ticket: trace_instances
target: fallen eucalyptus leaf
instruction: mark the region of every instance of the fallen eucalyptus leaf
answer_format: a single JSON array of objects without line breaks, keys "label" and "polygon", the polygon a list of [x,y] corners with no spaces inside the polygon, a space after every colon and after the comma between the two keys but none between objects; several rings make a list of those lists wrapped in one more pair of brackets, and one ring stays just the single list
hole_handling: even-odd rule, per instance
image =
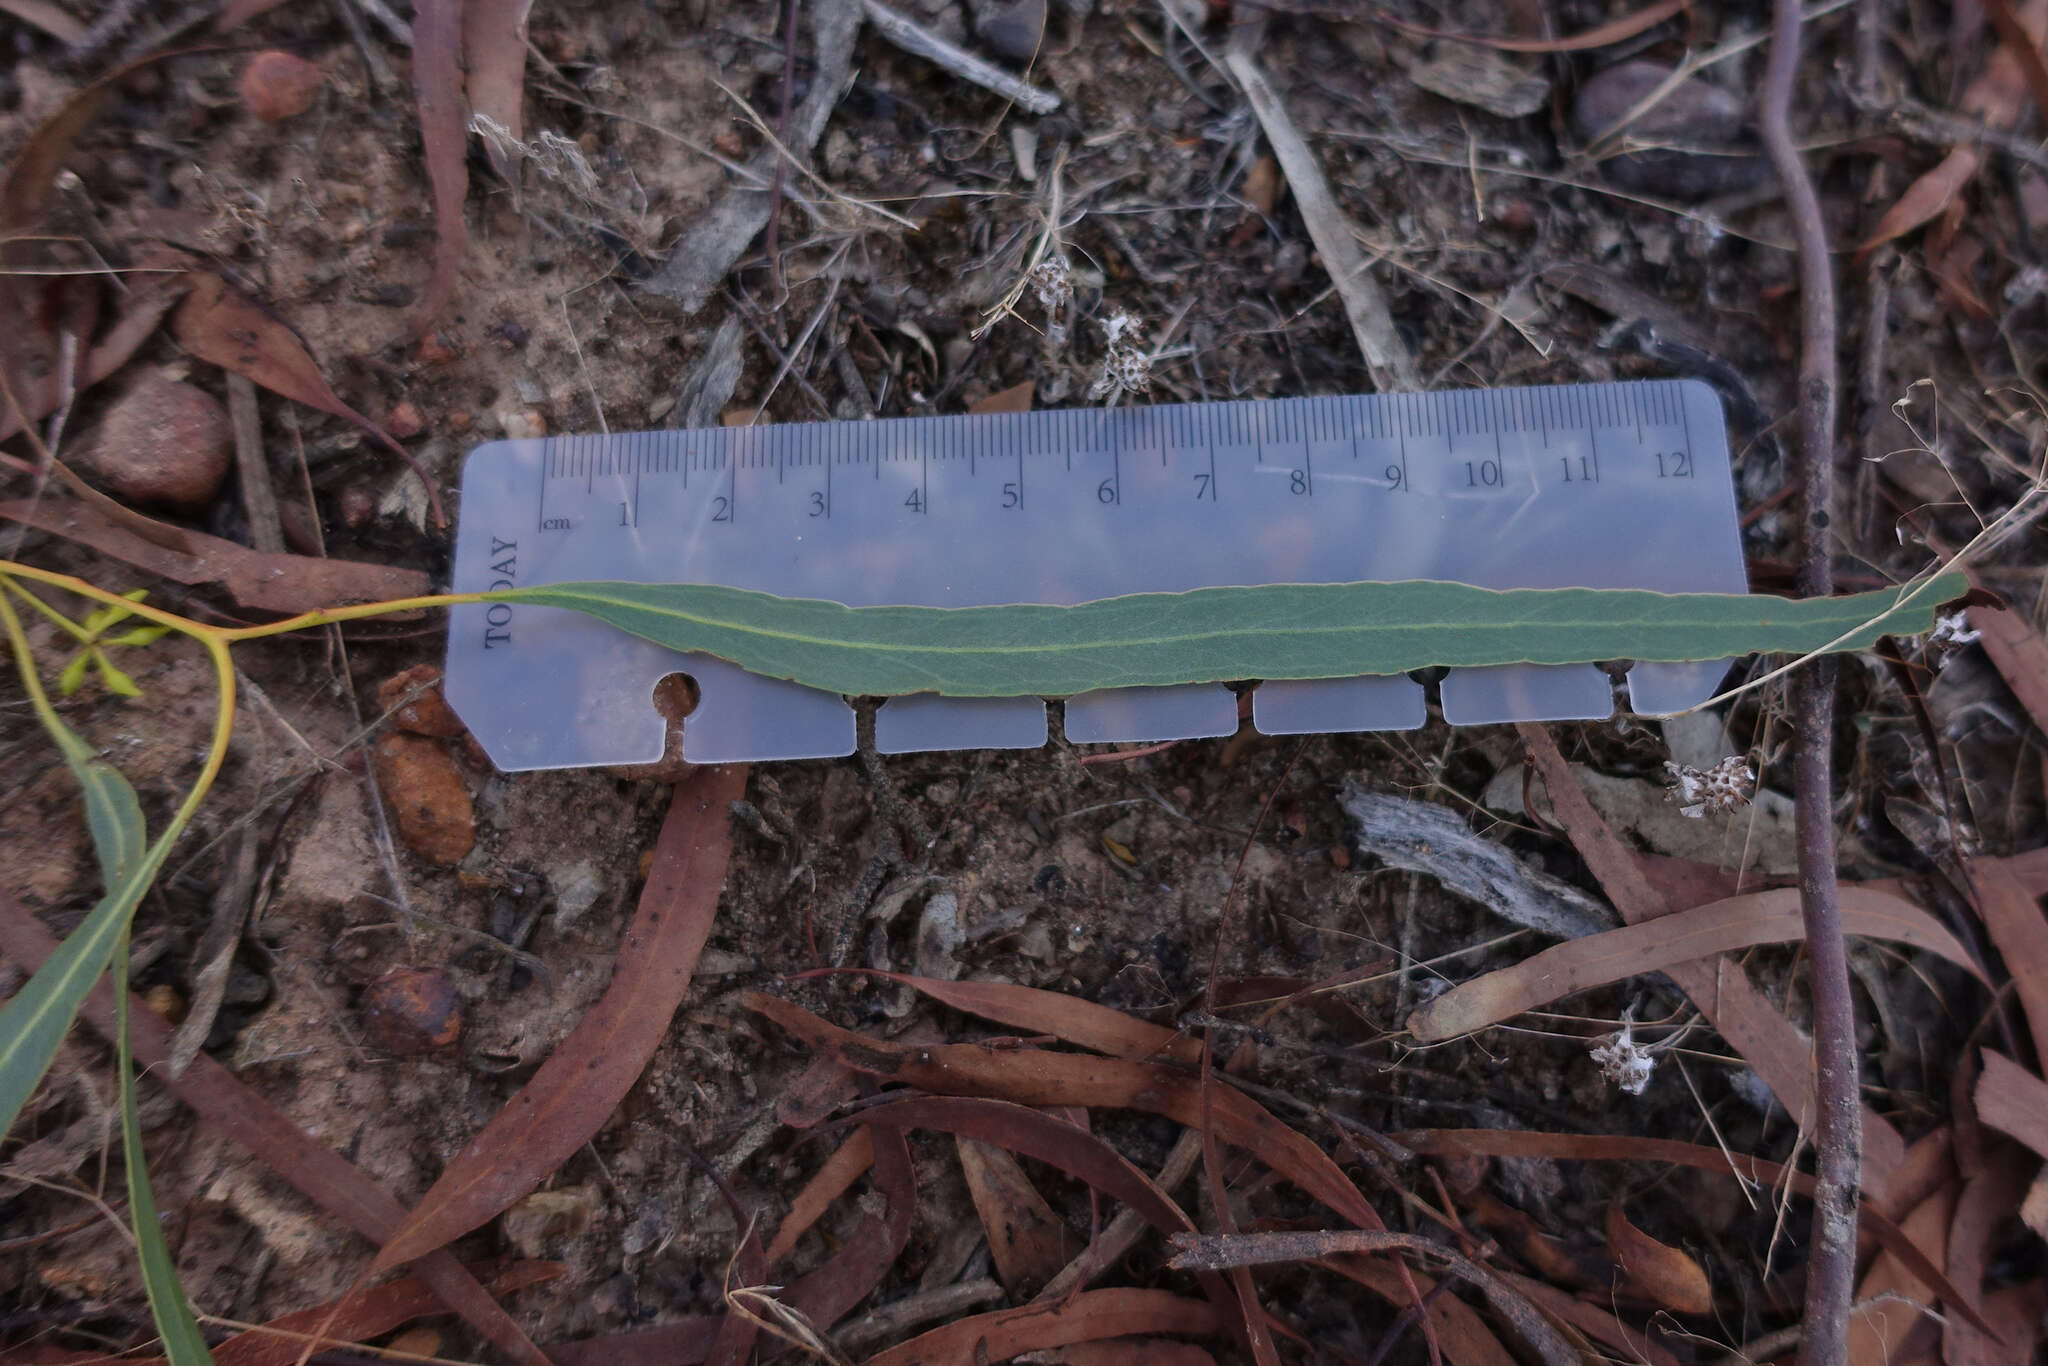
[{"label": "fallen eucalyptus leaf", "polygon": [[955,608],[847,605],[706,584],[560,583],[480,595],[478,599],[575,609],[673,650],[711,654],[752,672],[850,696],[1066,696],[1102,688],[1267,679],[1302,679],[1402,673],[1426,667],[1713,659],[1756,652],[1804,652],[1866,649],[1882,636],[1919,634],[1931,628],[1937,606],[1966,592],[1967,577],[1953,572],[1921,584],[1838,598],[1793,600],[1757,595],[1665,594],[1641,590],[1551,589],[1492,590],[1438,581],[1266,585],[1127,595],[1068,606],[1025,604]]}]

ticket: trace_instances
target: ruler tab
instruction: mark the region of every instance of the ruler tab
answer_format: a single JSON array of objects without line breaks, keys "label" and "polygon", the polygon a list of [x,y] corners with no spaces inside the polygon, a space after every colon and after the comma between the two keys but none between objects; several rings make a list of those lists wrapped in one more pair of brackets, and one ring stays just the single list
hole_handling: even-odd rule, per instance
[{"label": "ruler tab", "polygon": [[[713,583],[860,605],[1070,603],[1137,592],[1276,582],[1447,579],[1493,588],[1586,586],[1742,593],[1746,586],[1721,402],[1698,381],[1272,400],[551,438],[481,445],[465,463],[452,585],[457,592],[588,579]],[[636,763],[660,757],[664,728],[650,695],[665,674],[690,673],[703,699],[684,727],[684,756],[699,762],[825,757],[852,752],[855,720],[846,700],[698,656],[673,653],[562,610],[500,604],[459,606],[451,613],[446,695],[495,762],[508,770]],[[1452,669],[1440,683],[1443,715],[1454,724],[1608,716],[1615,689],[1598,666]],[[1271,734],[1417,727],[1428,715],[1425,688],[1405,677],[1269,682],[1253,695],[1253,723]],[[1076,742],[1145,741],[1227,734],[1237,726],[1236,698],[1222,686],[1114,690],[1065,700],[1065,735]],[[883,751],[1037,747],[1049,734],[1042,700],[918,697],[887,700],[876,716]],[[1712,695],[1722,664],[1641,664],[1628,673],[1629,705],[1645,715],[1682,710]]]}]

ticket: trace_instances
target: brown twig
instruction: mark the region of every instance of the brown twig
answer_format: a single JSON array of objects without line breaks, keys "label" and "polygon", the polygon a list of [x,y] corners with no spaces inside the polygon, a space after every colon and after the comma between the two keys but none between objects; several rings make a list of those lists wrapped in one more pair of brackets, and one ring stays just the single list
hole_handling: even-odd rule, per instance
[{"label": "brown twig", "polygon": [[[1827,657],[1810,662],[1794,679],[1795,821],[1802,913],[1812,967],[1816,1093],[1814,1222],[1807,1274],[1803,1360],[1808,1366],[1845,1366],[1855,1263],[1861,1139],[1858,1062],[1848,963],[1839,910],[1832,803],[1833,660]],[[1827,237],[1819,203],[1789,126],[1800,55],[1801,19],[1799,0],[1774,0],[1774,30],[1759,110],[1759,131],[1793,220],[1800,267],[1802,330],[1798,405],[1803,521],[1799,590],[1808,597],[1832,593],[1832,559],[1829,526],[1836,419],[1836,309]]]}]

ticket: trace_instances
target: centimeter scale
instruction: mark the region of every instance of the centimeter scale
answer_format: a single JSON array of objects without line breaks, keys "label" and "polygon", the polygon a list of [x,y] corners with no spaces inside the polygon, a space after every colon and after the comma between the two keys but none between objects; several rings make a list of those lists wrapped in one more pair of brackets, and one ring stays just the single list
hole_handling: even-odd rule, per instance
[{"label": "centimeter scale", "polygon": [[[1133,593],[1268,583],[1440,579],[1497,589],[1579,587],[1742,593],[1747,589],[1722,403],[1699,381],[1652,382],[1209,403],[546,438],[484,444],[464,464],[452,589],[461,592],[579,580],[704,582],[854,605],[1067,604]],[[650,762],[662,756],[665,725],[650,696],[660,678],[681,671],[697,680],[701,701],[684,726],[683,756],[703,763],[841,756],[855,749],[855,714],[844,698],[656,646],[576,613],[529,605],[470,604],[452,610],[444,693],[497,765],[509,771]],[[1452,668],[1439,682],[1442,715],[1452,724],[1604,718],[1614,711],[1614,683],[1598,665]],[[1424,686],[1398,675],[1261,684],[1253,695],[1253,724],[1272,734],[1413,729],[1427,718]],[[1065,736],[1074,743],[1135,742],[1228,735],[1238,726],[1237,697],[1221,685],[1106,690],[1065,699]],[[876,713],[881,752],[1042,746],[1049,730],[1042,698],[956,699],[922,695],[888,699]],[[1725,672],[1724,662],[1638,664],[1627,673],[1629,705],[1641,715],[1669,714],[1704,702]]]}]

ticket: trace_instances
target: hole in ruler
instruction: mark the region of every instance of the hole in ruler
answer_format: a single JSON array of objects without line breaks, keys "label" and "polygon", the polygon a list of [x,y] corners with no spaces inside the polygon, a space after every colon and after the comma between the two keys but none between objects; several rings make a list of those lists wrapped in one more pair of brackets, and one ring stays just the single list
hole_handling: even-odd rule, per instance
[{"label": "hole in ruler", "polygon": [[651,696],[655,710],[673,725],[678,725],[698,707],[701,695],[697,680],[687,673],[673,672],[658,679],[653,686]]}]

